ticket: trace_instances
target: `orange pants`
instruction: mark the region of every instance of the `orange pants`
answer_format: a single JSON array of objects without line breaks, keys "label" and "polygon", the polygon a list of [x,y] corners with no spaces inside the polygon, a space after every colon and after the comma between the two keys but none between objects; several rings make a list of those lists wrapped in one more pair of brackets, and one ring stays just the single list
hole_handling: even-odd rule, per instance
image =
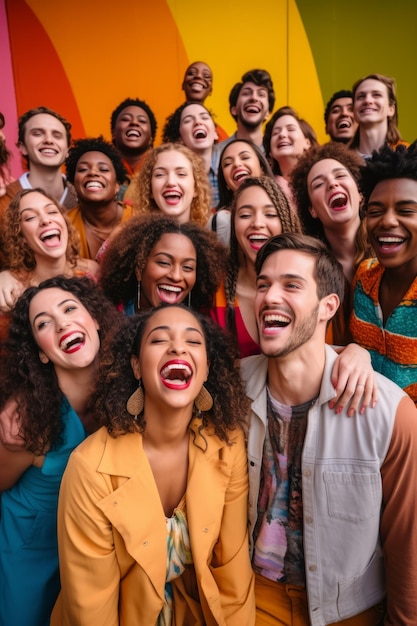
[{"label": "orange pants", "polygon": [[[256,626],[310,626],[306,589],[298,586],[272,581],[256,573],[255,574],[256,618]],[[337,626],[378,626],[381,622],[384,614],[383,605],[377,605],[353,617],[337,622]]]}]

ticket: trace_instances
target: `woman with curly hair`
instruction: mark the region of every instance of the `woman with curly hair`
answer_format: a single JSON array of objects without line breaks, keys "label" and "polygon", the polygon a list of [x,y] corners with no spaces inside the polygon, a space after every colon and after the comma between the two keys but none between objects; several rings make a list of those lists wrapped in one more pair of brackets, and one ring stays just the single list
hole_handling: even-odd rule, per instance
[{"label": "woman with curly hair", "polygon": [[13,307],[20,294],[30,286],[36,286],[44,280],[58,275],[77,276],[88,274],[95,277],[98,267],[94,261],[81,258],[79,252],[79,237],[63,210],[54,198],[42,190],[42,189],[23,189],[17,193],[7,208],[3,218],[3,235],[7,269],[0,273],[0,304],[4,312],[0,319],[0,344],[5,340],[10,317],[9,310]]},{"label": "woman with curly hair", "polygon": [[358,127],[349,147],[356,150],[362,158],[370,159],[374,150],[379,151],[386,144],[394,149],[399,145],[408,145],[401,137],[398,127],[398,105],[394,78],[377,73],[373,73],[356,81],[352,88],[353,96],[353,107],[354,119],[358,123]]},{"label": "woman with curly hair", "polygon": [[125,195],[124,200],[132,204],[137,214],[146,214],[159,211],[181,223],[192,221],[202,226],[206,226],[209,216],[211,203],[209,182],[204,167],[204,163],[198,155],[184,145],[177,143],[165,143],[149,152],[144,159],[142,167],[139,173],[133,177],[131,184]]},{"label": "woman with curly hair", "polygon": [[116,148],[101,137],[81,139],[74,142],[66,161],[67,179],[74,184],[77,194],[79,205],[68,212],[68,217],[80,235],[81,247],[81,256],[91,259],[100,260],[99,249],[121,223],[131,218],[133,214],[132,207],[118,202],[117,198],[119,190],[126,177],[126,171],[120,154]]},{"label": "woman with curly hair", "polygon": [[182,143],[200,156],[204,163],[206,172],[210,182],[212,194],[212,198],[211,202],[212,206],[217,206],[219,201],[218,182],[219,151],[216,147],[216,143],[218,139],[217,127],[211,113],[201,102],[189,101],[179,106],[167,119],[163,131],[163,142],[178,142]]},{"label": "woman with curly hair", "polygon": [[291,182],[292,191],[303,227],[304,233],[322,240],[332,251],[343,267],[346,279],[345,296],[344,301],[329,326],[327,340],[338,345],[345,345],[350,339],[348,324],[351,308],[350,286],[356,268],[363,259],[371,256],[371,249],[367,241],[366,225],[361,216],[362,197],[359,188],[362,160],[355,152],[336,142],[331,142],[320,146],[314,147],[303,156],[292,173]]},{"label": "woman with curly hair", "polygon": [[202,312],[208,312],[213,303],[215,294],[225,273],[226,265],[226,251],[214,234],[202,227],[191,222],[183,224],[163,215],[153,214],[151,215],[132,218],[110,242],[101,264],[101,283],[104,293],[117,305],[122,305],[124,312],[130,315],[138,311],[157,307],[162,303],[177,304],[183,302]]},{"label": "woman with curly hair", "polygon": [[0,444],[0,580],[0,624],[29,624],[33,626],[46,626],[60,587],[59,579],[56,522],[58,495],[62,475],[70,453],[97,425],[91,410],[90,398],[93,390],[101,343],[117,326],[119,315],[94,283],[88,279],[67,278],[61,276],[43,282],[37,287],[28,288],[15,305],[7,346],[7,357],[1,362],[0,389],[0,414],[3,421],[11,412],[19,426],[19,445],[8,446],[3,440]]},{"label": "woman with curly hair", "polygon": [[297,113],[292,107],[284,106],[276,111],[266,125],[263,140],[263,144],[266,157],[270,163],[276,180],[286,194],[292,204],[292,197],[289,185],[289,181],[291,173],[301,156],[312,147],[318,145],[316,134],[314,130],[307,121],[299,117]]},{"label": "woman with curly hair", "polygon": [[242,421],[248,410],[248,403],[238,369],[221,330],[209,320],[180,305],[165,305],[137,317],[129,318],[103,358],[98,384],[96,410],[104,427],[80,446],[72,456],[63,479],[59,500],[58,529],[62,590],[52,615],[51,626],[121,624],[236,626],[256,623],[253,577],[248,551],[247,512],[248,481],[245,445]]},{"label": "woman with curly hair", "polygon": [[302,232],[298,218],[291,209],[284,193],[272,178],[265,176],[256,178],[246,177],[237,190],[232,204],[231,221],[230,253],[227,274],[224,284],[217,293],[215,306],[212,311],[212,316],[222,327],[227,329],[233,338],[239,354],[241,358],[260,353],[254,306],[256,286],[255,260],[258,251],[270,237],[286,232]]}]

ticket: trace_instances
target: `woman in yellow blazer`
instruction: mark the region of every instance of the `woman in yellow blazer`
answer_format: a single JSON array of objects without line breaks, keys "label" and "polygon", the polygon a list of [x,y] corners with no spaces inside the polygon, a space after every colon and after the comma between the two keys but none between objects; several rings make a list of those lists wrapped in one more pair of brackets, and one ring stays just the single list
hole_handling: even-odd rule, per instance
[{"label": "woman in yellow blazer", "polygon": [[71,457],[62,483],[59,507],[59,547],[62,590],[52,617],[51,626],[143,626],[194,625],[250,626],[255,623],[255,605],[252,573],[248,549],[247,520],[247,464],[244,438],[240,420],[246,413],[246,399],[240,378],[221,331],[208,321],[182,306],[164,306],[138,318],[129,318],[105,357],[98,385],[97,410],[105,426],[85,441]]}]

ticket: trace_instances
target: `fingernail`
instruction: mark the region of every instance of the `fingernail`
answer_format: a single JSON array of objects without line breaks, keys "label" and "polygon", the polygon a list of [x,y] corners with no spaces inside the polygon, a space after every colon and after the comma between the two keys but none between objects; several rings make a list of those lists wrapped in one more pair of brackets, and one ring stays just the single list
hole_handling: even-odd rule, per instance
[{"label": "fingernail", "polygon": [[342,406],[338,406],[336,409],[336,414],[340,414],[343,410],[343,407]]},{"label": "fingernail", "polygon": [[334,408],[335,404],[335,402],[334,401],[330,401],[329,404],[329,408],[332,409]]},{"label": "fingernail", "polygon": [[354,409],[349,409],[347,413],[348,417],[353,417],[355,412]]}]

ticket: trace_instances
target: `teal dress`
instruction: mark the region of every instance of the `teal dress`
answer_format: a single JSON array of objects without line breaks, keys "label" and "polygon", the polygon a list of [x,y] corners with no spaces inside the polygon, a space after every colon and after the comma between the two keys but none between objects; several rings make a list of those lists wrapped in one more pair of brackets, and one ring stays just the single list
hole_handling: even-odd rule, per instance
[{"label": "teal dress", "polygon": [[81,421],[64,397],[61,408],[61,416],[64,426],[60,445],[47,452],[42,468],[30,466],[13,487],[1,494],[0,509],[0,626],[49,626],[50,614],[60,589],[56,522],[59,487],[69,456],[76,446],[84,440],[87,434]]}]

